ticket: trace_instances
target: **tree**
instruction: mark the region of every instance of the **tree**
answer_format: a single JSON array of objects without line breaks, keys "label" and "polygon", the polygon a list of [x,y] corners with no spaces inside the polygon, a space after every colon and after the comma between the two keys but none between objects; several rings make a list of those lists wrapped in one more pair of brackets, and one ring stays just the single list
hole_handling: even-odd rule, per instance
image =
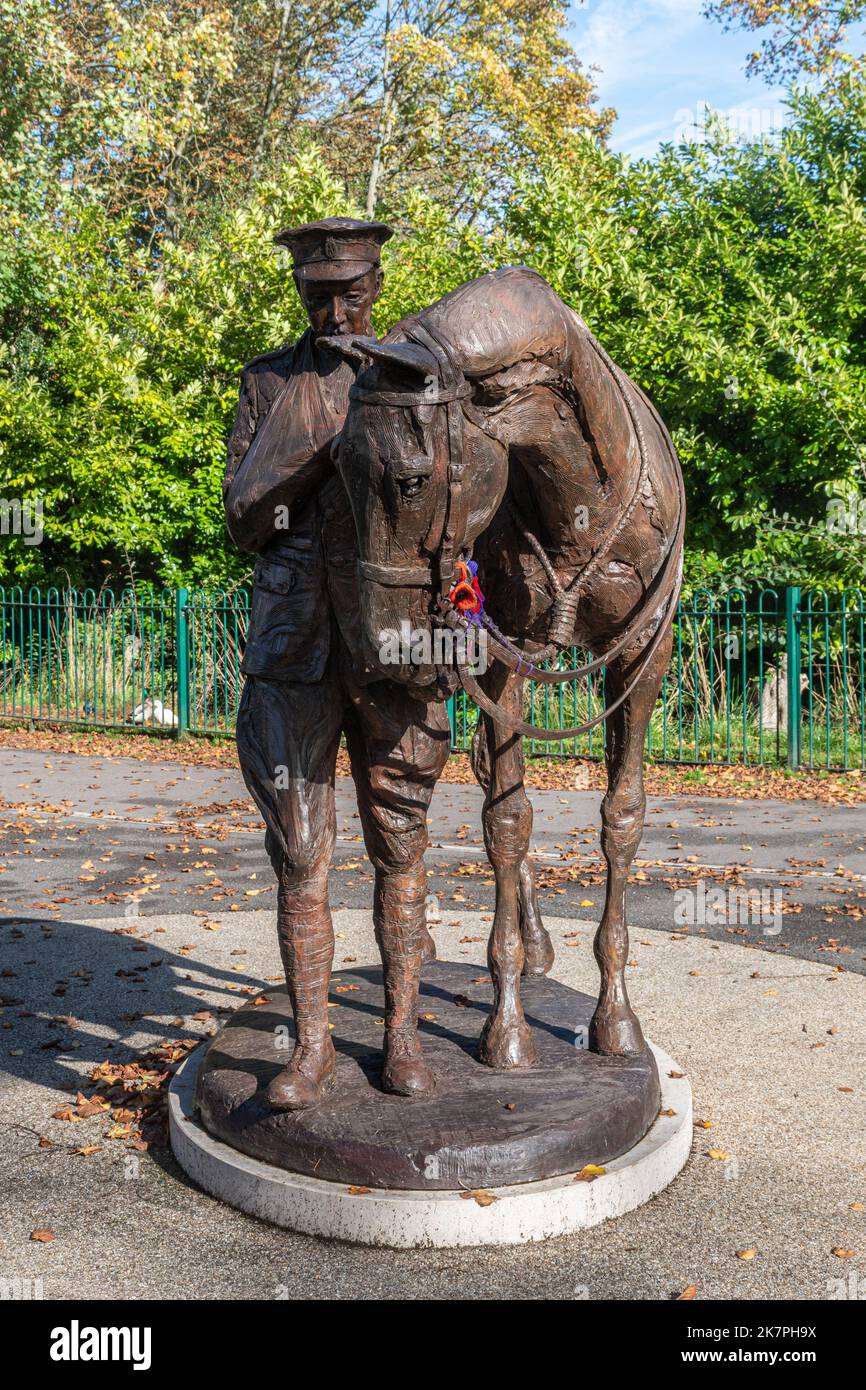
[{"label": "tree", "polygon": [[185,0],[0,0],[0,71],[7,93],[0,114],[6,147],[29,165],[9,171],[17,180],[28,174],[34,200],[30,213],[53,217],[67,195],[127,217],[131,237],[158,261],[163,241],[193,238],[200,223],[246,197],[253,184],[313,145],[328,149],[332,168],[350,196],[372,215],[378,203],[395,205],[421,182],[462,216],[477,214],[482,194],[489,204],[519,158],[530,159],[553,138],[566,141],[573,130],[606,130],[610,115],[593,109],[593,87],[561,32],[564,14],[554,0],[385,0],[225,0],[211,7]]},{"label": "tree", "polygon": [[769,31],[760,46],[749,57],[749,70],[773,80],[791,80],[803,75],[832,79],[864,63],[863,54],[850,51],[854,47],[862,49],[862,41],[849,33],[866,15],[866,0],[772,0],[711,0],[704,9],[709,16],[721,20],[727,28],[743,27],[750,31]]},{"label": "tree", "polygon": [[[4,535],[0,549],[0,581],[56,581],[64,576],[91,585],[103,574],[162,584],[222,584],[245,573],[249,563],[226,539],[220,486],[241,365],[257,353],[298,337],[306,322],[293,286],[289,256],[272,245],[274,228],[330,215],[359,213],[318,153],[311,152],[283,166],[272,180],[261,180],[245,201],[215,218],[192,246],[168,243],[157,280],[145,245],[129,254],[127,221],[97,208],[80,211],[75,223],[42,230],[39,252],[39,301],[28,306],[35,326],[29,346],[0,343],[0,497],[42,499],[45,538],[41,547]],[[418,308],[499,261],[500,239],[450,225],[447,209],[415,194],[405,208],[414,230],[386,248],[386,288],[376,316],[380,333],[409,308]]]},{"label": "tree", "polygon": [[[590,130],[602,137],[609,128],[613,112],[595,109],[593,84],[564,35],[565,11],[556,0],[386,0],[382,8],[372,12],[348,82],[351,95],[344,110],[327,117],[326,126],[335,137],[338,166],[372,217],[378,205],[395,207],[411,188],[423,186],[428,193],[444,198],[463,217],[477,217],[506,195],[516,163],[531,164],[553,141],[566,149],[575,133]],[[357,169],[366,171],[364,188],[358,188]]]},{"label": "tree", "polygon": [[866,446],[862,409],[866,379],[866,141],[866,89],[850,78],[834,100],[803,94],[792,99],[790,124],[777,142],[736,143],[720,126],[706,143],[664,148],[655,160],[628,163],[585,141],[581,174],[551,163],[543,181],[524,185],[507,222],[526,259],[546,275],[639,383],[648,389],[675,433],[689,492],[688,571],[691,580],[863,581],[864,537],[828,526],[831,499],[863,495]]}]

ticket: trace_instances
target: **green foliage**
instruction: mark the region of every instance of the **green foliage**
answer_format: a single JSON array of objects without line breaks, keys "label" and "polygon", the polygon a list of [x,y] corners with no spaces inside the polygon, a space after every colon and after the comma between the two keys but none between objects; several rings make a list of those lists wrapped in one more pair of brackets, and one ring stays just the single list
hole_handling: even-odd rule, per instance
[{"label": "green foliage", "polygon": [[[199,152],[210,122],[233,119],[224,35],[240,45],[232,72],[253,84],[258,39],[236,37],[237,3],[203,18],[199,7],[183,5],[184,29],[165,36],[165,6],[140,0],[143,28],[114,27],[111,43],[130,66],[125,84],[112,77],[110,103],[81,76],[85,22],[104,27],[111,5],[81,6],[74,0],[0,0],[0,70],[5,93],[0,119],[0,498],[43,499],[44,544],[4,535],[0,541],[0,582],[128,580],[176,585],[226,583],[247,568],[225,536],[219,487],[242,363],[297,336],[305,324],[285,256],[270,240],[280,227],[332,214],[360,214],[369,185],[342,177],[346,143],[314,145],[315,122],[296,122],[281,165],[268,153],[255,177],[240,179],[226,139],[219,158]],[[864,495],[866,97],[863,78],[854,72],[820,96],[793,96],[790,124],[777,142],[732,143],[721,127],[704,143],[665,149],[651,162],[618,159],[590,132],[557,142],[540,124],[546,68],[527,61],[537,37],[525,17],[545,13],[553,59],[559,51],[557,7],[540,0],[512,0],[501,31],[520,31],[508,78],[527,105],[524,134],[516,117],[508,132],[508,193],[490,164],[440,177],[430,186],[383,170],[379,211],[401,230],[385,250],[386,285],[375,316],[378,331],[488,268],[524,260],[541,271],[654,399],[674,432],[689,490],[688,579],[694,582],[860,582],[864,536],[826,528],[827,498]],[[568,64],[563,79],[574,114],[585,90]],[[500,192],[479,209],[478,192],[488,175]],[[359,22],[373,12],[363,4],[349,8]],[[265,9],[252,6],[265,43]]]},{"label": "green foliage", "polygon": [[[275,181],[258,184],[254,197],[218,218],[194,247],[169,244],[156,274],[144,249],[128,250],[128,224],[92,209],[43,238],[31,270],[30,330],[12,345],[0,346],[0,496],[43,498],[45,542],[31,547],[22,538],[4,537],[1,558],[6,581],[33,582],[66,572],[84,584],[108,573],[168,584],[219,584],[243,574],[249,563],[226,540],[220,487],[227,439],[236,403],[238,371],[256,353],[298,337],[306,323],[292,282],[288,256],[271,245],[274,229],[331,215],[357,214],[317,153],[309,152],[283,168]],[[380,333],[397,318],[499,263],[501,238],[465,229],[456,236],[444,209],[416,194],[405,210],[412,226],[385,258],[386,286],[376,317]]]},{"label": "green foliage", "polygon": [[285,259],[270,245],[274,228],[344,211],[345,199],[316,156],[309,155],[285,170],[278,182],[261,184],[252,200],[221,217],[195,248],[169,244],[156,274],[143,248],[129,252],[128,225],[94,210],[44,236],[33,278],[39,301],[28,338],[0,349],[0,475],[3,495],[43,497],[45,540],[39,549],[11,537],[4,538],[3,567],[21,580],[53,575],[64,569],[86,582],[101,573],[134,573],[166,583],[222,581],[243,566],[225,540],[220,488],[226,438],[236,402],[238,369],[255,353],[299,335],[304,322]]},{"label": "green foliage", "polygon": [[827,498],[862,492],[866,451],[862,406],[866,384],[866,223],[863,218],[866,189],[866,90],[852,79],[834,104],[805,94],[792,98],[791,124],[777,142],[734,143],[719,128],[705,144],[665,148],[655,160],[629,163],[585,142],[582,178],[552,163],[543,182],[525,187],[507,222],[529,259],[579,311],[616,358],[650,392],[674,432],[690,495],[688,578],[700,582],[764,580],[773,583],[815,580],[862,582],[863,536],[836,537],[826,527]]}]

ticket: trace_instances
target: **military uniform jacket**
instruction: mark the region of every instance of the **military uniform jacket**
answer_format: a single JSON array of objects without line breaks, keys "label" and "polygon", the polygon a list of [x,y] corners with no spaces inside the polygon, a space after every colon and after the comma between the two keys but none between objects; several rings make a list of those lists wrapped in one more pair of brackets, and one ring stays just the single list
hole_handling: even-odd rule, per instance
[{"label": "military uniform jacket", "polygon": [[331,447],[344,422],[354,373],[349,365],[316,350],[309,330],[296,344],[255,358],[242,372],[240,398],[230,442],[223,491],[227,525],[232,538],[243,549],[256,553],[251,617],[242,667],[244,674],[309,683],[321,680],[328,657],[331,637],[326,566],[322,535],[323,520],[339,519],[328,560],[343,601],[351,609],[356,586],[354,530],[345,495],[330,458]]}]

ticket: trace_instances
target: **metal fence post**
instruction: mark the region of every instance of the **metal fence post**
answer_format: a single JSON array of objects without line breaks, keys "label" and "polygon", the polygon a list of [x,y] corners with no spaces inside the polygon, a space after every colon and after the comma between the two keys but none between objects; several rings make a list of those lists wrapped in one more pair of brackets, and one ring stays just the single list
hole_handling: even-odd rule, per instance
[{"label": "metal fence post", "polygon": [[176,590],[175,659],[177,699],[177,722],[176,731],[179,738],[184,736],[189,730],[189,631],[188,609],[189,591],[186,587]]},{"label": "metal fence post", "polygon": [[798,586],[787,586],[786,594],[787,720],[787,763],[793,769],[799,768],[801,755],[801,738],[802,716],[800,614],[801,591]]}]

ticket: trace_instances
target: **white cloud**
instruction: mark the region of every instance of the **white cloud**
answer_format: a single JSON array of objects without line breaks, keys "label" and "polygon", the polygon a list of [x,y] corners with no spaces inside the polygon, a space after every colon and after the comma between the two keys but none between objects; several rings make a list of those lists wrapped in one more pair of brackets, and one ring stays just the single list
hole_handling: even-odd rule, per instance
[{"label": "white cloud", "polygon": [[688,33],[699,30],[702,25],[702,0],[588,0],[575,11],[571,34],[578,54],[584,63],[597,65],[601,70],[597,80],[602,99],[607,100],[607,91],[632,78],[642,80],[646,75],[646,65],[658,62],[676,63],[676,47]]},{"label": "white cloud", "polygon": [[[614,148],[639,156],[651,154],[660,142],[675,139],[689,123],[689,111],[698,119],[707,106],[720,111],[735,111],[734,127],[742,132],[767,129],[763,112],[781,110],[781,94],[745,77],[745,60],[748,43],[742,32],[727,32],[703,15],[703,0],[590,0],[572,9],[569,36],[581,61],[599,67],[595,77],[600,103],[615,107],[619,117],[611,137]],[[775,114],[770,117],[774,129],[782,122]]]}]

